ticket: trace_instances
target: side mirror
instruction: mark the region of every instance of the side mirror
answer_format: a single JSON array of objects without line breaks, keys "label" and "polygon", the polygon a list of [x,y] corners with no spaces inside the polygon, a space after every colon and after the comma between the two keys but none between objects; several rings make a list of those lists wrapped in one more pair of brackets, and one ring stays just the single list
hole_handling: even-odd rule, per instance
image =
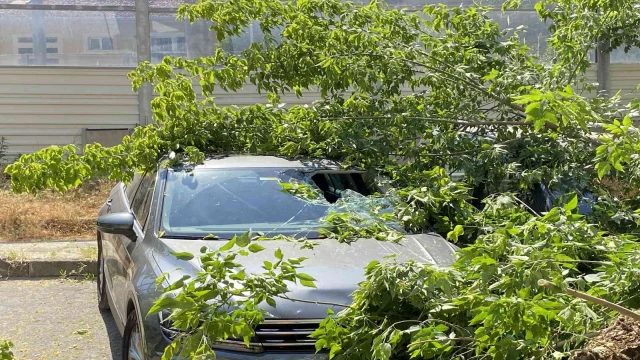
[{"label": "side mirror", "polygon": [[124,235],[134,240],[136,237],[135,231],[133,230],[134,222],[134,216],[129,213],[121,212],[123,213],[116,213],[104,215],[99,217],[96,222],[98,230],[104,233],[111,234]]}]

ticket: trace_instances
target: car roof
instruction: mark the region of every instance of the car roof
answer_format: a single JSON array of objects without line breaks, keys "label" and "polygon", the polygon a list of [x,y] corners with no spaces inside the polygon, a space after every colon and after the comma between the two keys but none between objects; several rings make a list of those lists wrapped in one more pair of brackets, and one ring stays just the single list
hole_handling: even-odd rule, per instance
[{"label": "car roof", "polygon": [[322,159],[308,160],[303,159],[299,160],[292,160],[280,157],[272,156],[244,155],[217,155],[215,156],[208,156],[205,160],[203,164],[197,166],[196,169],[245,168],[295,168],[324,170],[337,170],[341,169],[340,164],[334,161]]}]

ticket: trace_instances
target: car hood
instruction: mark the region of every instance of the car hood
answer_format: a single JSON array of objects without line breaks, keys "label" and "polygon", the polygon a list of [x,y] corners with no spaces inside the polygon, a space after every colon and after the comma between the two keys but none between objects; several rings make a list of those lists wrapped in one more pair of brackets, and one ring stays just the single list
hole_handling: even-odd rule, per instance
[{"label": "car hood", "polygon": [[[315,277],[317,289],[293,284],[289,286],[288,297],[307,301],[348,305],[352,302],[351,294],[365,278],[365,267],[372,261],[377,260],[381,261],[391,255],[395,255],[395,261],[404,262],[409,260],[441,266],[451,265],[455,259],[455,252],[457,248],[438,235],[430,234],[407,235],[400,243],[383,242],[372,239],[362,239],[348,244],[329,239],[318,240],[318,245],[311,249],[301,249],[299,244],[286,241],[260,241],[265,250],[245,257],[239,257],[235,260],[242,264],[248,273],[256,273],[263,272],[263,261],[275,261],[274,251],[280,248],[285,258],[300,257],[307,257],[299,271]],[[159,239],[153,253],[161,271],[170,274],[169,282],[179,279],[184,275],[195,276],[201,269],[198,257],[201,247],[206,246],[212,250],[218,249],[228,241],[222,240],[191,240]],[[264,304],[264,309],[274,316],[280,318],[325,318],[327,307],[338,312],[342,307],[276,299],[276,309]],[[197,256],[189,261],[178,260],[169,252],[189,252]]]}]

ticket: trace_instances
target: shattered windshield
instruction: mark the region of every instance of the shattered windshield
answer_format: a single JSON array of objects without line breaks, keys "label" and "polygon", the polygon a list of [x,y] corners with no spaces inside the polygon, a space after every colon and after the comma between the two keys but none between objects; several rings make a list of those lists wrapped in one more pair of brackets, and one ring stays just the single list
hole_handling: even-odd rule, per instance
[{"label": "shattered windshield", "polygon": [[200,169],[190,172],[172,170],[168,172],[162,205],[161,228],[164,237],[202,237],[212,234],[222,239],[230,238],[247,231],[260,232],[270,236],[279,234],[315,237],[319,228],[323,225],[321,220],[331,211],[351,211],[366,207],[359,204],[377,201],[365,196],[375,193],[374,186],[366,182],[362,173],[333,171],[311,173],[298,169],[264,168],[241,169]]}]

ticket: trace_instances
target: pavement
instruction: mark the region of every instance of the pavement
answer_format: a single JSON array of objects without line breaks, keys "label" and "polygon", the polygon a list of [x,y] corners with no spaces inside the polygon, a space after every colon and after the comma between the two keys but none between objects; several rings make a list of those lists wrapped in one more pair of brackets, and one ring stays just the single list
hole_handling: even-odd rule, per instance
[{"label": "pavement", "polygon": [[96,274],[97,245],[95,240],[87,241],[53,241],[0,243],[0,278],[23,277],[38,277],[92,274]]},{"label": "pavement", "polygon": [[17,360],[121,360],[121,345],[122,339],[110,312],[102,312],[97,308],[96,289],[95,281],[61,279],[51,278],[45,279],[20,279],[0,280],[0,339],[11,340],[15,346],[13,350]]}]

